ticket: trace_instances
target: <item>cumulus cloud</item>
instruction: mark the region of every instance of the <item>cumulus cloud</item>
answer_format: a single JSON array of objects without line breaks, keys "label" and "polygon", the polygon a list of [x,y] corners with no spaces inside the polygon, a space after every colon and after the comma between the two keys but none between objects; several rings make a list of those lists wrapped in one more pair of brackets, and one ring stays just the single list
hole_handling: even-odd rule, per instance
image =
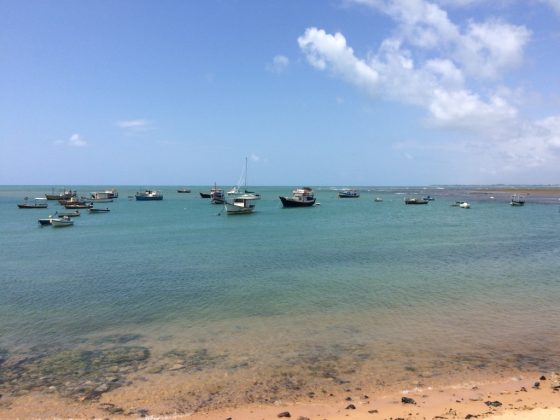
[{"label": "cumulus cloud", "polygon": [[272,62],[267,65],[267,70],[273,73],[278,73],[276,74],[282,73],[287,69],[290,63],[290,62],[289,58],[283,55],[277,55],[273,58]]},{"label": "cumulus cloud", "polygon": [[450,59],[432,59],[418,65],[413,60],[411,51],[403,48],[400,40],[392,38],[383,42],[377,55],[369,59],[358,58],[341,33],[329,34],[322,29],[308,28],[298,40],[299,46],[305,54],[310,64],[320,70],[328,71],[361,88],[373,95],[408,104],[420,106],[427,110],[432,124],[451,128],[458,127],[486,128],[490,125],[510,119],[516,115],[516,110],[497,94],[485,98],[465,88],[463,72]]},{"label": "cumulus cloud", "polygon": [[310,65],[320,71],[328,72],[377,98],[419,107],[426,111],[426,121],[431,127],[453,129],[463,134],[463,139],[452,146],[474,157],[482,153],[494,159],[495,167],[500,166],[502,170],[513,170],[520,165],[528,167],[551,164],[560,158],[560,116],[552,116],[536,121],[522,121],[518,107],[521,103],[511,93],[516,91],[495,83],[508,71],[522,63],[524,50],[532,34],[526,27],[494,19],[478,22],[471,20],[462,26],[453,22],[440,4],[452,4],[456,6],[472,5],[478,1],[442,0],[431,2],[424,0],[348,0],[372,8],[390,17],[395,23],[394,30],[378,45],[377,50],[364,57],[358,57],[341,32],[329,33],[322,29],[310,27],[298,38],[298,44]]},{"label": "cumulus cloud", "polygon": [[64,145],[72,147],[83,147],[87,146],[88,143],[77,133],[75,133],[70,136],[68,140],[56,140],[54,143],[58,145]]}]

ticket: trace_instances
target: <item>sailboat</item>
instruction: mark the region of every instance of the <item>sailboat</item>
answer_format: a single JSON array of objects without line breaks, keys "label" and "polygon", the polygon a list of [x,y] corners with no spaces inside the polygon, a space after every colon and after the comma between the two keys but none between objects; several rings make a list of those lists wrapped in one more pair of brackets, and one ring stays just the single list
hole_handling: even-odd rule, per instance
[{"label": "sailboat", "polygon": [[[246,156],[245,161],[245,165],[241,175],[238,182],[236,186],[232,187],[227,193],[228,196],[234,196],[238,198],[250,200],[260,200],[261,197],[260,194],[247,190],[247,162],[248,160]],[[243,191],[241,191],[241,185],[243,185]]]}]

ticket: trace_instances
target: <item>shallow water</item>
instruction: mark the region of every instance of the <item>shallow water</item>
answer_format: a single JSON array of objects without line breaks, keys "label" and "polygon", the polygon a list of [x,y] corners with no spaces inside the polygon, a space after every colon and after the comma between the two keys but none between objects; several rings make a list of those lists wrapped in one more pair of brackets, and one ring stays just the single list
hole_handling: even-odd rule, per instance
[{"label": "shallow water", "polygon": [[[61,351],[106,349],[112,346],[142,346],[151,356],[126,364],[123,375],[138,370],[161,375],[179,376],[182,381],[236,384],[239,392],[230,399],[261,398],[250,389],[256,377],[268,383],[269,393],[288,395],[331,384],[409,381],[463,370],[554,369],[560,361],[560,305],[560,215],[557,202],[549,197],[531,197],[523,208],[508,206],[509,194],[469,194],[467,189],[370,188],[358,199],[338,199],[334,190],[315,189],[320,206],[301,209],[282,209],[277,196],[289,194],[291,187],[257,188],[262,195],[255,214],[244,216],[219,215],[222,209],[199,197],[197,188],[190,194],[177,194],[175,188],[163,187],[163,202],[137,202],[126,198],[136,190],[119,186],[120,199],[98,206],[111,208],[108,214],[88,214],[84,210],[72,228],[39,227],[37,220],[63,208],[50,201],[48,210],[18,210],[16,204],[25,196],[36,197],[50,191],[50,187],[0,187],[0,266],[0,345],[6,361],[20,354],[29,357],[18,369]],[[404,206],[402,198],[415,192],[436,196],[436,200],[425,206]],[[449,207],[456,200],[470,201],[470,210]],[[6,388],[15,389],[26,378],[18,373]],[[82,194],[99,188],[77,186]],[[381,204],[372,200],[380,195]]]}]

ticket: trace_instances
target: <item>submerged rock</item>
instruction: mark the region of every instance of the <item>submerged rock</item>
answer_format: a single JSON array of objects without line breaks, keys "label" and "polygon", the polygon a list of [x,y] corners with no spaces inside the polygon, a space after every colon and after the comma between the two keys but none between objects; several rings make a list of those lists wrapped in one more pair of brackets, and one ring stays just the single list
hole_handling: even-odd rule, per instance
[{"label": "submerged rock", "polygon": [[411,398],[407,397],[402,397],[401,400],[402,403],[405,404],[416,404],[415,400]]}]

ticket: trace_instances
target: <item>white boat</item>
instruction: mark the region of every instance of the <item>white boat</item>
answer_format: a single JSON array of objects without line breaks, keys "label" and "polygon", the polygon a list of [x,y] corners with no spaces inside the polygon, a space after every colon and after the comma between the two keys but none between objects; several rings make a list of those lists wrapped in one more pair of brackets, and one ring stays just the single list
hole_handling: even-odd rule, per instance
[{"label": "white boat", "polygon": [[515,195],[512,195],[510,205],[515,206],[523,206],[525,203],[525,198],[521,195],[517,194],[513,194]]},{"label": "white boat", "polygon": [[[261,197],[260,194],[252,192],[247,190],[247,156],[245,159],[245,165],[241,175],[238,182],[236,186],[232,187],[227,193],[228,196],[240,196],[238,197],[254,200],[260,200]],[[243,188],[241,187],[243,184]]]},{"label": "white boat", "polygon": [[248,214],[254,211],[255,206],[256,205],[252,204],[253,198],[247,198],[237,197],[231,202],[226,200],[224,203],[224,207],[227,215],[231,215]]},{"label": "white boat", "polygon": [[456,207],[463,208],[467,209],[470,208],[470,204],[468,202],[462,201],[457,201],[453,204],[451,204],[452,207]]},{"label": "white boat", "polygon": [[376,202],[383,202],[383,198],[379,197],[377,197],[373,200]]},{"label": "white boat", "polygon": [[53,218],[51,219],[51,223],[53,227],[62,227],[71,226],[75,223],[69,217],[65,216],[64,217],[58,218]]}]

